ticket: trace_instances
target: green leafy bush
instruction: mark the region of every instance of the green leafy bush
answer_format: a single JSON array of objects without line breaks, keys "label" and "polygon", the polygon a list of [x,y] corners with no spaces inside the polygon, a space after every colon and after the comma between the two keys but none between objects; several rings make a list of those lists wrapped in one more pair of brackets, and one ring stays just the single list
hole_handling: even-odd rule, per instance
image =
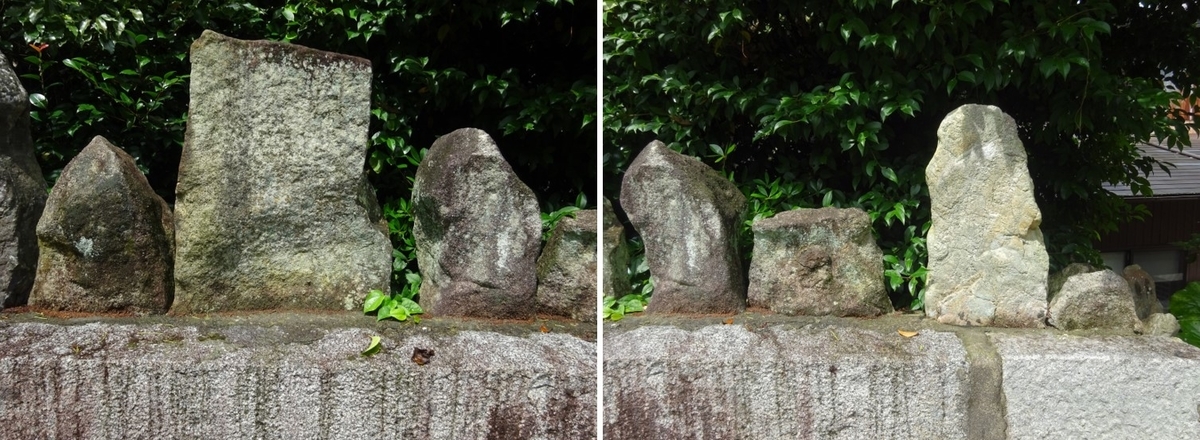
[{"label": "green leafy bush", "polygon": [[1170,300],[1170,313],[1176,317],[1180,326],[1180,332],[1179,337],[1190,344],[1200,347],[1200,283],[1191,282],[1183,289],[1173,294]]},{"label": "green leafy bush", "polygon": [[936,147],[936,127],[948,112],[965,103],[995,104],[1014,117],[1027,152],[1053,269],[1074,261],[1100,263],[1091,241],[1144,212],[1100,187],[1105,182],[1130,185],[1135,194],[1151,194],[1145,175],[1160,164],[1138,154],[1135,143],[1155,140],[1176,149],[1188,143],[1187,126],[1169,104],[1180,92],[1164,90],[1164,78],[1185,95],[1190,95],[1200,71],[1200,58],[1179,56],[1200,49],[1200,5],[1167,2],[1095,1],[1016,2],[981,0],[926,2],[883,0],[711,2],[618,0],[604,3],[604,193],[615,201],[624,170],[645,144],[656,137],[675,150],[703,159],[740,186],[751,204],[742,242],[749,249],[749,222],[787,209],[829,206],[861,208],[868,212],[885,259],[889,292],[896,307],[920,308],[925,284],[926,236],[931,215],[923,172]]}]

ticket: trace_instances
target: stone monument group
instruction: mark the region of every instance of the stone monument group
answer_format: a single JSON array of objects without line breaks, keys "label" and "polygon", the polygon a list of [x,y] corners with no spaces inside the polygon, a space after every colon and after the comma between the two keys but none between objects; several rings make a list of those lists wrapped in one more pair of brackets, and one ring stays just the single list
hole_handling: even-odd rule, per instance
[{"label": "stone monument group", "polygon": [[[236,40],[207,30],[191,47],[191,103],[173,208],[156,195],[129,155],[99,135],[66,167],[48,197],[29,133],[27,96],[5,59],[0,62],[0,108],[3,117],[0,247],[3,306],[23,305],[76,312],[191,313],[280,309],[354,309],[369,291],[389,289],[392,249],[375,195],[363,172],[368,136],[371,65],[366,59],[277,42]],[[883,261],[866,212],[852,208],[798,209],[753,222],[753,257],[744,268],[737,233],[746,213],[746,197],[717,171],[654,140],[629,165],[621,185],[620,202],[641,239],[655,288],[647,313],[737,313],[750,306],[790,315],[877,316],[894,312],[883,284]],[[1112,328],[1171,333],[1174,325],[1154,299],[1153,284],[1139,267],[1125,268],[1122,273],[1075,265],[1054,280],[1039,226],[1042,220],[1014,120],[994,106],[966,105],[947,115],[938,130],[938,147],[925,172],[932,206],[925,314],[939,322],[962,326]],[[414,235],[422,278],[420,301],[429,315],[527,319],[539,312],[595,322],[599,244],[606,264],[599,284],[605,295],[622,296],[629,287],[624,232],[605,199],[602,235],[593,209],[560,221],[543,247],[538,202],[483,130],[465,128],[440,136],[419,166],[413,185]]]}]

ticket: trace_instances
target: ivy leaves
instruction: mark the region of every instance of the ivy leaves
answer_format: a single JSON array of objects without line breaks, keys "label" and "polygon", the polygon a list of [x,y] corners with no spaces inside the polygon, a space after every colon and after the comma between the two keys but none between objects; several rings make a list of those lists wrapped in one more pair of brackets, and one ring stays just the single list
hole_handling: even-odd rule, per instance
[{"label": "ivy leaves", "polygon": [[1173,294],[1170,300],[1170,313],[1176,317],[1180,326],[1180,338],[1192,345],[1200,347],[1200,283],[1192,282],[1183,289]]},{"label": "ivy leaves", "polygon": [[405,321],[412,317],[414,323],[420,323],[419,315],[425,313],[415,299],[420,290],[421,278],[419,274],[409,272],[406,276],[407,284],[399,292],[392,294],[376,289],[369,292],[363,303],[363,314],[376,312],[377,322],[389,318],[399,321]]}]

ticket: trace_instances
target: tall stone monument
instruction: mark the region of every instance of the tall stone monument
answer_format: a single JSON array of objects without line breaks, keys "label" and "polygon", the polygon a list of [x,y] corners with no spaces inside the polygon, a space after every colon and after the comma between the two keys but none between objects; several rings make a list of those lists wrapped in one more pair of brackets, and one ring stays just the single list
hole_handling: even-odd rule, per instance
[{"label": "tall stone monument", "polygon": [[46,183],[36,159],[29,128],[28,96],[4,54],[0,52],[0,308],[22,305],[26,303],[34,281],[38,255],[38,248],[35,230],[46,200]]},{"label": "tall stone monument", "polygon": [[391,243],[377,201],[363,171],[368,143],[371,66],[365,59],[278,42],[236,40],[207,30],[191,47],[191,96],[188,125],[176,192],[176,294],[172,313],[189,313],[280,308],[299,309],[356,309],[371,289],[388,290],[391,268]]},{"label": "tall stone monument", "polygon": [[938,128],[938,147],[925,172],[930,193],[932,222],[927,239],[929,258],[925,308],[927,315],[943,323],[967,326],[1042,327],[1046,324],[1048,259],[1039,225],[1042,217],[1034,198],[1034,187],[1027,168],[1027,155],[1017,134],[1015,121],[995,106],[965,105],[948,114]]}]

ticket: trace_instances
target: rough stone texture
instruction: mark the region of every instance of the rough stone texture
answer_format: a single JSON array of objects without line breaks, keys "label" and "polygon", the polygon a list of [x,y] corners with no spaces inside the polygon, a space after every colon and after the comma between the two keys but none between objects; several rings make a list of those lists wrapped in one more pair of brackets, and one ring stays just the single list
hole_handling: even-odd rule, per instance
[{"label": "rough stone texture", "polygon": [[606,439],[763,439],[786,438],[823,439],[882,439],[887,438],[966,439],[968,400],[968,361],[962,344],[953,333],[925,331],[910,340],[892,331],[878,331],[846,326],[811,325],[801,328],[777,326],[749,330],[741,325],[716,325],[687,330],[671,326],[644,326],[623,331],[625,320],[620,327],[604,329],[604,418]]},{"label": "rough stone texture", "polygon": [[[418,439],[594,439],[596,400],[595,343],[556,333],[513,336],[485,331],[438,332],[415,326],[392,327],[288,328],[288,324],[270,325],[239,323],[212,328],[189,325],[92,323],[84,325],[0,322],[0,403],[4,438],[164,439],[168,438],[355,439],[413,438]],[[383,351],[367,359],[358,355],[381,330]],[[418,365],[410,359],[415,348],[431,349],[435,353],[426,365]]]},{"label": "rough stone texture", "polygon": [[868,215],[860,209],[821,208],[792,210],[753,223],[754,250],[749,272],[748,302],[750,306],[763,307],[779,313],[791,315],[875,316],[894,311],[882,282],[883,272],[882,253],[874,239]]},{"label": "rough stone texture", "polygon": [[36,160],[29,128],[28,96],[4,54],[0,52],[0,308],[22,305],[26,303],[34,281],[38,255],[38,250],[35,229],[45,204],[47,186]]},{"label": "rough stone texture", "polygon": [[1161,337],[1076,337],[1047,332],[1015,335],[992,334],[1003,364],[1003,388],[1009,439],[1049,438],[1125,439],[1138,438],[1189,439],[1200,438],[1200,350],[1175,338]]},{"label": "rough stone texture", "polygon": [[97,135],[63,170],[48,200],[37,229],[40,251],[36,283],[30,298],[30,305],[52,309],[85,312],[125,311],[139,313],[165,313],[171,304],[174,289],[173,279],[174,229],[170,207],[154,192],[130,155]]},{"label": "rough stone texture", "polygon": [[365,59],[271,41],[240,41],[207,30],[192,44],[189,118],[176,192],[176,294],[172,313],[288,308],[303,309],[337,309],[357,307],[370,289],[388,289],[391,271],[391,244],[373,192],[363,171],[368,141],[371,68]]},{"label": "rough stone texture", "polygon": [[604,261],[602,281],[603,296],[610,296],[619,298],[631,292],[631,287],[628,269],[629,261],[629,256],[625,238],[624,228],[617,218],[610,202],[606,197],[603,201],[602,221],[603,233],[601,240]]},{"label": "rough stone texture", "polygon": [[1180,330],[1180,326],[1175,316],[1169,313],[1154,313],[1143,320],[1144,333],[1148,335],[1176,336]]},{"label": "rough stone texture", "polygon": [[1141,330],[1141,323],[1137,317],[1132,294],[1124,278],[1109,269],[1074,275],[1068,278],[1061,289],[1049,303],[1049,324],[1063,330],[1092,329],[1112,329]]},{"label": "rough stone texture", "polygon": [[647,313],[732,313],[742,310],[745,304],[746,284],[738,251],[738,232],[746,207],[745,198],[737,188],[717,172],[694,158],[677,153],[657,140],[649,144],[629,166],[622,181],[621,204],[645,245],[645,256],[655,288],[647,309]]},{"label": "rough stone texture", "polygon": [[553,315],[566,316],[585,322],[596,322],[597,304],[596,294],[597,266],[596,252],[597,240],[597,223],[596,210],[582,210],[576,212],[574,217],[562,218],[555,227],[547,241],[538,260],[537,304],[540,312]]},{"label": "rough stone texture", "polygon": [[[870,320],[746,313],[736,316],[733,325],[721,325],[722,319],[655,315],[633,316],[604,326],[604,419],[606,439],[690,438],[695,439],[760,438],[852,439],[1059,439],[1200,438],[1200,350],[1174,338],[1098,330],[1081,337],[1053,329],[1019,330],[947,326],[911,315],[891,315]],[[897,335],[897,329],[917,332],[911,339]]]},{"label": "rough stone texture", "polygon": [[1048,283],[1048,301],[1052,301],[1066,282],[1071,276],[1099,271],[1100,268],[1093,267],[1087,264],[1079,263],[1071,263],[1059,271],[1050,275]]},{"label": "rough stone texture", "polygon": [[424,278],[420,290],[422,305],[430,315],[506,318],[525,318],[531,314],[537,286],[537,260],[541,243],[540,211],[534,194],[516,175],[501,155],[494,141],[483,130],[464,128],[440,137],[431,147],[417,170],[413,189],[414,231],[418,263]]},{"label": "rough stone texture", "polygon": [[1123,271],[1123,277],[1127,282],[1131,290],[1134,300],[1137,315],[1139,319],[1145,320],[1150,316],[1154,314],[1160,314],[1164,312],[1163,308],[1157,297],[1155,283],[1151,275],[1136,264],[1125,267]]},{"label": "rough stone texture", "polygon": [[1012,327],[1043,327],[1046,319],[1048,258],[1039,226],[1042,218],[1033,196],[1033,185],[1027,169],[1026,153],[1018,136],[1014,120],[994,106],[965,105],[948,114],[938,129],[938,147],[925,172],[930,193],[932,225],[928,233],[928,287],[925,297],[926,313],[943,324]]}]

